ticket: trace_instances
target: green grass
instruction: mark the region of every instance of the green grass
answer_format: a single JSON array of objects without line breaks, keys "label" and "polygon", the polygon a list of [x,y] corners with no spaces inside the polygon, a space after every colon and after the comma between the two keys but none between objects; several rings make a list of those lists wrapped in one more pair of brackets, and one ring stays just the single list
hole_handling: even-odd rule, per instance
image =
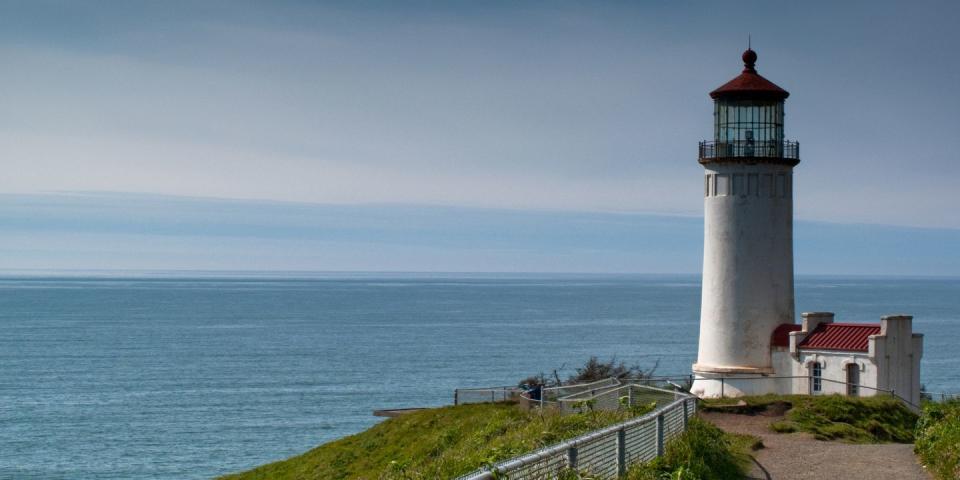
[{"label": "green grass", "polygon": [[707,422],[695,418],[690,421],[688,430],[680,436],[667,444],[664,455],[647,464],[631,466],[624,480],[727,480],[745,477],[750,461],[749,452],[763,447],[761,441],[754,436],[728,434]]},{"label": "green grass", "polygon": [[[816,396],[794,395],[786,396],[765,395],[739,398],[747,404],[740,409],[745,413],[753,413],[776,407],[787,408],[785,419],[770,425],[773,430],[780,433],[807,432],[820,440],[838,440],[853,443],[882,443],[887,442],[912,443],[914,439],[914,430],[918,417],[898,401],[888,397],[866,397],[858,398],[835,395]],[[731,402],[727,399],[723,401],[713,400],[706,402],[704,410],[722,410],[721,404]]]},{"label": "green grass", "polygon": [[365,479],[372,480],[452,478],[488,464],[508,458],[621,421],[644,411],[624,412],[591,412],[562,416],[557,413],[526,412],[509,403],[452,406],[421,411],[386,420],[361,433],[322,445],[301,455],[221,478],[235,480],[276,479]]},{"label": "green grass", "polygon": [[955,479],[960,478],[960,401],[952,401],[944,404],[929,403],[925,404],[920,418],[917,424],[915,450],[924,464],[941,480]]}]

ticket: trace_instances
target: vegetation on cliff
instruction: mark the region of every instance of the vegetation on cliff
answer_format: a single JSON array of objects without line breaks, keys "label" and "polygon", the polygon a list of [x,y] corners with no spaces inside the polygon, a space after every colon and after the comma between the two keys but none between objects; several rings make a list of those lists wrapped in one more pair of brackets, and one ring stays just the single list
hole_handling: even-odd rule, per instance
[{"label": "vegetation on cliff", "polygon": [[555,412],[524,411],[511,403],[488,403],[453,406],[421,411],[386,420],[361,433],[322,445],[301,455],[259,467],[247,472],[225,476],[223,480],[286,479],[369,479],[423,479],[452,478],[489,464],[619,422],[641,412],[588,412],[563,416]]},{"label": "vegetation on cliff", "polygon": [[726,433],[710,423],[696,418],[690,420],[687,431],[666,445],[664,455],[647,464],[635,465],[628,470],[625,480],[720,480],[744,478],[750,463],[749,452],[763,447],[758,438],[747,435],[738,435]]},{"label": "vegetation on cliff", "polygon": [[925,404],[922,414],[917,424],[915,450],[921,460],[936,477],[942,480],[951,480],[960,478],[960,400],[955,400],[943,404],[931,403]]}]

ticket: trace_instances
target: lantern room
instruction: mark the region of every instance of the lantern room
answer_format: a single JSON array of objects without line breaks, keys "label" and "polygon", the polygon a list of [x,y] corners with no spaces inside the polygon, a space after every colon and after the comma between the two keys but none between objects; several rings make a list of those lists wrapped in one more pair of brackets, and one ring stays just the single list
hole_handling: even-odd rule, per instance
[{"label": "lantern room", "polygon": [[737,159],[776,159],[795,166],[799,161],[798,143],[786,141],[784,137],[784,100],[789,96],[788,92],[758,74],[755,66],[758,55],[750,48],[743,53],[744,69],[740,75],[710,93],[714,101],[714,138],[712,142],[700,142],[700,163],[708,163],[714,161]]}]

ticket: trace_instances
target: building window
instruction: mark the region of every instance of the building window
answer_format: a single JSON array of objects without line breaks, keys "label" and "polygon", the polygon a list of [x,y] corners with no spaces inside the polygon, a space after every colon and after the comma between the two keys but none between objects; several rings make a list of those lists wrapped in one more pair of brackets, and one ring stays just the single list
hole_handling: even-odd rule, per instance
[{"label": "building window", "polygon": [[784,174],[778,174],[776,178],[776,197],[786,198],[786,178]]},{"label": "building window", "polygon": [[744,178],[742,174],[734,174],[732,177],[732,195],[737,195],[744,196],[746,193],[744,186]]},{"label": "building window", "polygon": [[705,197],[709,197],[711,194],[710,190],[712,175],[705,175]]},{"label": "building window", "polygon": [[822,392],[822,365],[818,362],[814,362],[811,366],[811,381],[812,379],[811,389],[813,394],[817,394]]},{"label": "building window", "polygon": [[847,395],[852,396],[859,396],[859,392],[860,372],[858,364],[847,364]]}]

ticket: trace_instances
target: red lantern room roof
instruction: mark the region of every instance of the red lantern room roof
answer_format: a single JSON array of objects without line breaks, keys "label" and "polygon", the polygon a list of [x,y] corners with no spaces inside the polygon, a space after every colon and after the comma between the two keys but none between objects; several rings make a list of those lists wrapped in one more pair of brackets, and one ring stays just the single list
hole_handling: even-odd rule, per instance
[{"label": "red lantern room roof", "polygon": [[710,93],[710,96],[714,99],[726,98],[735,99],[784,100],[789,96],[788,92],[757,73],[755,66],[757,55],[753,50],[748,48],[742,55],[745,67],[742,73],[738,76]]}]

